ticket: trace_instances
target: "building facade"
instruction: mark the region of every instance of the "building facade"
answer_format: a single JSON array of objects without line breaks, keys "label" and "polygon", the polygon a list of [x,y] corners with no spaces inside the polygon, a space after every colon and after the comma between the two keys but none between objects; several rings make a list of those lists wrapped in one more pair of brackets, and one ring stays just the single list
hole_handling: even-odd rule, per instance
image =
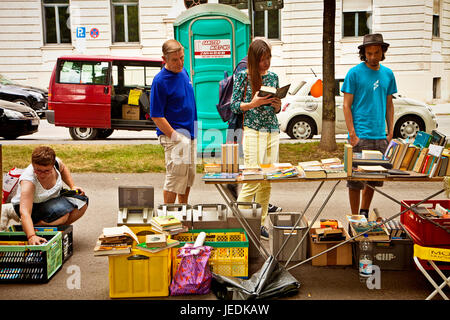
[{"label": "building facade", "polygon": [[[173,23],[178,15],[190,6],[202,3],[237,3],[232,0],[0,0],[0,73],[10,79],[24,84],[47,87],[53,67],[58,56],[77,53],[111,55],[161,57],[161,44],[173,36]],[[450,101],[450,0],[336,0],[335,41],[335,51],[336,79],[342,79],[350,68],[360,62],[357,48],[366,33],[381,33],[390,46],[383,64],[392,69],[396,76],[399,93],[428,103]],[[282,83],[294,83],[316,74],[320,77],[322,70],[322,36],[323,0],[284,0],[284,8],[277,10],[255,11],[252,19],[253,35],[266,36],[271,41],[273,49],[272,69],[279,74]],[[243,12],[248,14],[248,10],[244,8]]]}]

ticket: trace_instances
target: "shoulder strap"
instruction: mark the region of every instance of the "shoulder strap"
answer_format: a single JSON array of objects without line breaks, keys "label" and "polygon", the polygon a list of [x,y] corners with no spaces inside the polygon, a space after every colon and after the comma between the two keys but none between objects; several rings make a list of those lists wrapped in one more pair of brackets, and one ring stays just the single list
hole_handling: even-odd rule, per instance
[{"label": "shoulder strap", "polygon": [[59,172],[60,170],[60,166],[58,161],[56,159],[55,162],[55,167]]}]

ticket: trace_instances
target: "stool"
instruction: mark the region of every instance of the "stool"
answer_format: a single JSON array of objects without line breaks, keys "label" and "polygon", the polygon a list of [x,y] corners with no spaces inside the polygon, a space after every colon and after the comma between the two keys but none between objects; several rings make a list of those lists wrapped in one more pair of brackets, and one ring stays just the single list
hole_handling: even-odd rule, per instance
[{"label": "stool", "polygon": [[[423,247],[416,244],[414,244],[414,255],[413,259],[418,268],[424,275],[433,286],[436,289],[425,299],[430,300],[438,293],[446,300],[450,300],[447,296],[442,290],[447,284],[450,288],[450,276],[446,278],[442,271],[438,268],[434,262],[435,261],[450,262],[450,249],[442,248]],[[441,277],[444,281],[439,287],[422,265],[418,259],[427,260],[434,269]]]}]

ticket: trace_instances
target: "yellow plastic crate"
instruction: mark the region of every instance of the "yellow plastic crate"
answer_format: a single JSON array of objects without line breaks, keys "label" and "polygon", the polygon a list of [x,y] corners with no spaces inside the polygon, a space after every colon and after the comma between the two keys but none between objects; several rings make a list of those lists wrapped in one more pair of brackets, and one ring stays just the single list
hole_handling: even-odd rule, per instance
[{"label": "yellow plastic crate", "polygon": [[197,236],[202,231],[206,233],[206,237],[204,245],[212,247],[211,255],[209,259],[210,270],[215,273],[225,276],[248,278],[248,239],[244,229],[208,229],[204,230],[194,230],[176,235],[173,238],[180,241],[180,245],[176,248],[172,248],[172,273],[174,276],[181,259],[177,257],[179,247],[183,247],[186,242],[194,243]]},{"label": "yellow plastic crate", "polygon": [[170,248],[157,253],[151,253],[141,250],[133,248],[131,254],[118,256],[109,256],[109,290],[111,298],[125,298],[148,297],[160,297],[169,295],[169,287],[171,279],[170,273],[171,269],[171,263]]}]

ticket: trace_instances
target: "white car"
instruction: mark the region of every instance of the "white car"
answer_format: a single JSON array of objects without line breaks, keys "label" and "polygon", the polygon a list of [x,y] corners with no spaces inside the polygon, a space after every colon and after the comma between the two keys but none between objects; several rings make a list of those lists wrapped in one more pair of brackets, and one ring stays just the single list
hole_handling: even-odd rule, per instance
[{"label": "white car", "polygon": [[[299,82],[297,85],[291,86],[289,94],[282,100],[282,105],[281,112],[277,114],[278,120],[280,124],[280,131],[287,133],[292,139],[310,139],[315,135],[321,134],[322,126],[322,97],[316,98],[310,95],[311,88],[318,78],[309,78]],[[419,101],[403,97],[394,93],[394,137],[406,138],[411,137],[415,137],[418,131],[424,131],[428,133],[437,128],[436,117],[431,108],[431,107]],[[348,133],[343,112],[343,94],[339,91],[335,97],[336,113],[335,112],[336,134],[344,134]],[[344,81],[339,82],[339,90]]]}]

